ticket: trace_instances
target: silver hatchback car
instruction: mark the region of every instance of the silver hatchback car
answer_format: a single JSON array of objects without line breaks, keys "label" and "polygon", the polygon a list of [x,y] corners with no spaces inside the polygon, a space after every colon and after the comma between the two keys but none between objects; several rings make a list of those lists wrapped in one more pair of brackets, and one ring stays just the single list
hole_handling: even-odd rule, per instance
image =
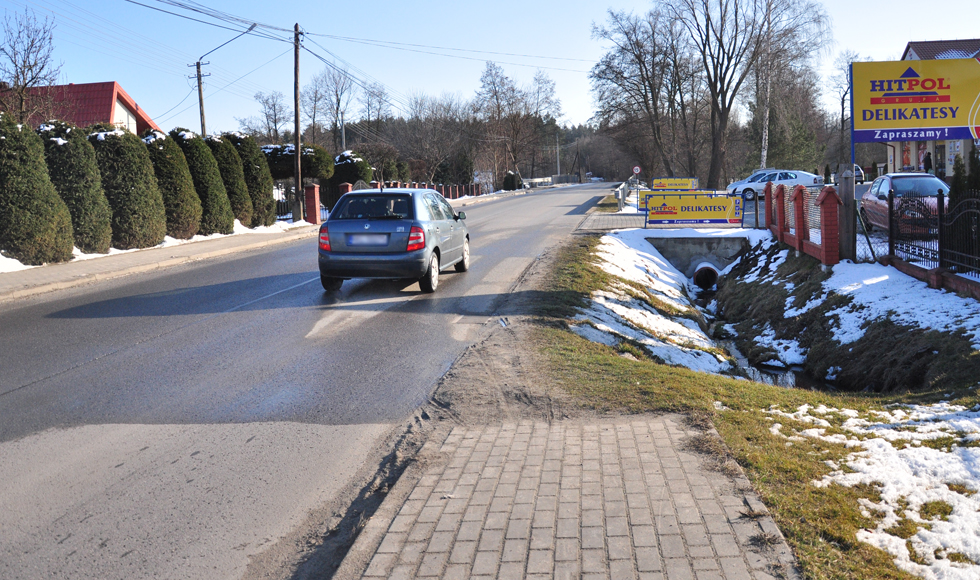
[{"label": "silver hatchback car", "polygon": [[342,196],[319,231],[318,262],[322,286],[327,291],[339,290],[344,280],[352,278],[418,279],[422,292],[434,292],[438,285],[440,271],[453,265],[459,273],[469,269],[469,233],[465,223],[465,212],[457,212],[437,191],[428,189],[390,189],[386,190],[359,190]]}]

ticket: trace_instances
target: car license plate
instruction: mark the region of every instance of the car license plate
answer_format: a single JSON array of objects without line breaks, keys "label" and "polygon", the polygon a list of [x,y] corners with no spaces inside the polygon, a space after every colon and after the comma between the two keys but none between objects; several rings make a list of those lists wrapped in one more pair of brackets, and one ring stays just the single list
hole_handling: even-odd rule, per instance
[{"label": "car license plate", "polygon": [[353,234],[348,236],[348,246],[386,246],[388,243],[388,234]]}]

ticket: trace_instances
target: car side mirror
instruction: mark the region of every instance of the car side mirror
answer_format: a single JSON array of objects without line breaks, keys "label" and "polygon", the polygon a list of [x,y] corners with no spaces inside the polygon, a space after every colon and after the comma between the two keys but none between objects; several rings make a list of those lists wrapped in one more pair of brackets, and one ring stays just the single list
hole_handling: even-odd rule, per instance
[{"label": "car side mirror", "polygon": [[466,213],[461,211],[456,214],[456,219],[459,220],[465,220],[466,218]]},{"label": "car side mirror", "polygon": [[880,194],[876,197],[880,200],[883,201],[887,201],[887,196],[883,194]]}]

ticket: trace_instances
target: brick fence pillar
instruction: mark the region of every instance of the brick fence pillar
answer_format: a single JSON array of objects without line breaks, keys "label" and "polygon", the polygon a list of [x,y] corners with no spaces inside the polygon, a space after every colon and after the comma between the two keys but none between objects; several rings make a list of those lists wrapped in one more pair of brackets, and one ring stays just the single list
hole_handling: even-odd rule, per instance
[{"label": "brick fence pillar", "polygon": [[[785,235],[789,228],[786,222],[785,197],[785,185],[780,185],[776,187],[775,193],[770,198],[775,206],[775,221],[770,225],[770,229],[774,234],[779,242],[783,242]],[[770,183],[767,187],[772,185]]]},{"label": "brick fence pillar", "polygon": [[338,185],[339,193],[342,195],[348,193],[352,191],[353,185],[349,183],[342,183]]},{"label": "brick fence pillar", "polygon": [[833,186],[825,186],[816,201],[821,213],[821,262],[825,265],[834,265],[840,261],[840,230],[839,215],[838,207],[844,204]]},{"label": "brick fence pillar", "polygon": [[794,187],[790,200],[794,205],[794,214],[795,222],[793,225],[796,231],[796,241],[797,239],[796,249],[802,251],[804,240],[809,240],[809,227],[806,212],[806,203],[807,191],[805,187],[800,184]]},{"label": "brick fence pillar", "polygon": [[313,184],[304,186],[306,217],[306,222],[313,224],[321,224],[321,220],[319,188],[318,184]]}]

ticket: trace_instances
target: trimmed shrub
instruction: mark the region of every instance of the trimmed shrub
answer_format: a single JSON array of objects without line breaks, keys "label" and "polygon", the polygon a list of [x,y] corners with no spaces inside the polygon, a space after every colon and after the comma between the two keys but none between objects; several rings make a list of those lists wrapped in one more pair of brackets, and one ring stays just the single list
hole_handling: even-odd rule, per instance
[{"label": "trimmed shrub", "polygon": [[103,254],[108,252],[112,241],[111,210],[103,188],[94,148],[86,137],[86,132],[68,123],[57,121],[51,121],[40,126],[38,133],[42,140],[49,177],[57,192],[66,205],[71,217],[74,244],[81,252]]},{"label": "trimmed shrub", "polygon": [[251,227],[272,225],[276,222],[275,201],[273,194],[274,182],[265,156],[253,137],[237,133],[228,133],[222,137],[231,142],[236,149],[242,164],[243,173],[245,181],[253,207]]},{"label": "trimmed shrub", "polygon": [[514,172],[508,171],[504,178],[503,183],[503,190],[508,191],[512,191],[523,188],[523,184],[521,178],[516,174]]},{"label": "trimmed shrub", "polygon": [[233,144],[229,141],[217,136],[210,136],[205,140],[217,163],[221,177],[225,187],[234,216],[243,225],[250,226],[252,222],[253,206],[245,180],[242,162]]},{"label": "trimmed shrub", "polygon": [[199,231],[202,213],[202,204],[196,192],[185,156],[176,141],[160,131],[148,130],[144,133],[143,140],[147,148],[164,202],[167,234],[176,239],[189,239]]},{"label": "trimmed shrub", "polygon": [[[316,145],[303,145],[302,162],[302,178],[307,179],[312,179],[324,181],[330,178],[334,173],[334,161],[326,150]],[[295,174],[294,159],[294,145],[266,145],[261,148],[266,157],[273,179],[282,180],[293,178]]]},{"label": "trimmed shrub", "polygon": [[952,176],[950,180],[950,190],[949,195],[950,201],[950,205],[954,206],[966,197],[968,184],[967,183],[966,168],[963,159],[958,153],[955,157]]},{"label": "trimmed shrub", "polygon": [[10,115],[0,113],[0,252],[27,265],[38,265],[48,262],[62,262],[72,259],[73,237],[70,214],[66,205],[50,181],[44,159],[44,148],[40,138],[29,126],[16,124]]},{"label": "trimmed shrub", "polygon": [[831,171],[828,163],[825,165],[824,174],[824,184],[828,184],[832,183],[832,178]]},{"label": "trimmed shrub", "polygon": [[393,180],[404,182],[411,181],[411,174],[410,167],[408,163],[404,161],[399,161],[396,165],[398,171],[397,178]]},{"label": "trimmed shrub", "polygon": [[195,188],[202,205],[201,223],[199,232],[205,236],[217,233],[230,234],[234,231],[234,217],[228,196],[223,183],[217,163],[209,148],[201,137],[185,129],[177,128],[170,132],[170,136],[178,143],[186,158]]},{"label": "trimmed shrub", "polygon": [[334,171],[333,176],[330,180],[330,184],[335,187],[342,183],[347,183],[354,184],[358,181],[370,182],[373,177],[373,170],[370,164],[356,153],[352,151],[345,151],[336,157],[334,161]]},{"label": "trimmed shrub", "polygon": [[107,127],[98,126],[87,138],[94,147],[104,190],[112,213],[112,246],[119,249],[145,248],[158,245],[163,242],[166,232],[166,216],[163,201],[146,146],[136,135],[124,130],[98,131]]}]

